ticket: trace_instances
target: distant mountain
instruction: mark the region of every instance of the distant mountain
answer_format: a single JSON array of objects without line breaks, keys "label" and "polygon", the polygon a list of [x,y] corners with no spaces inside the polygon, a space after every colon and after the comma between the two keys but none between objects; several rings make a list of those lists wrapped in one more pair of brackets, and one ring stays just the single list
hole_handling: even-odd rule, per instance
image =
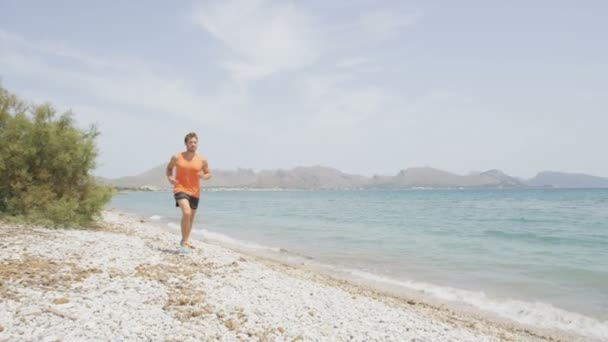
[{"label": "distant mountain", "polygon": [[608,188],[608,178],[600,177],[577,173],[567,173],[551,171],[543,171],[538,174],[527,182],[529,186],[544,187],[569,188]]},{"label": "distant mountain", "polygon": [[248,187],[252,184],[256,182],[257,177],[255,172],[251,169],[244,169],[240,168],[236,170],[212,170],[212,177],[210,180],[201,182],[201,186],[204,188],[233,187]]},{"label": "distant mountain", "polygon": [[[122,188],[153,188],[161,190],[171,189],[171,185],[167,180],[165,173],[166,164],[162,164],[138,175],[118,178],[114,179],[103,179],[103,183]],[[256,175],[254,171],[250,169],[238,169],[229,171],[223,170],[213,170],[213,177],[208,181],[201,182],[202,187],[247,187],[255,183],[256,179]]]},{"label": "distant mountain", "polygon": [[130,176],[107,180],[110,185],[121,188],[131,188],[150,187],[154,187],[160,189],[168,189],[170,185],[167,180],[165,174],[165,170],[166,164],[163,164],[135,176]]},{"label": "distant mountain", "polygon": [[262,171],[257,175],[257,179],[251,186],[257,188],[280,188],[303,189],[337,189],[354,188],[364,186],[367,182],[367,178],[362,176],[347,174],[335,169],[319,166],[311,167],[297,167],[291,170],[270,170]]},{"label": "distant mountain", "polygon": [[499,170],[493,169],[495,170],[490,170],[479,174],[481,175],[493,178],[497,180],[499,186],[506,187],[525,187],[526,185],[525,181],[519,179],[511,176],[506,175],[505,173]]},{"label": "distant mountain", "polygon": [[[346,174],[334,169],[320,166],[312,167],[298,167],[291,170],[265,170],[257,173],[250,169],[224,170],[214,169],[210,180],[201,182],[201,187],[206,188],[271,188],[294,189],[335,189],[359,187],[366,183],[367,177]],[[163,164],[138,175],[118,178],[114,179],[98,178],[102,183],[121,188],[153,188],[163,190],[171,188],[165,176],[165,165]]]},{"label": "distant mountain", "polygon": [[[320,166],[298,167],[288,170],[265,170],[258,172],[248,169],[226,170],[212,170],[212,179],[201,183],[202,188],[218,188],[301,189],[358,189],[362,188],[385,189],[418,188],[416,187],[433,188],[497,188],[526,187],[525,183],[498,170],[493,170],[465,175],[459,175],[428,167],[416,167],[403,170],[393,176],[383,176],[377,175],[370,177],[348,174],[332,168]],[[161,190],[170,189],[170,185],[167,181],[165,175],[165,165],[163,164],[136,176],[101,180],[105,183],[121,188],[159,189]]]},{"label": "distant mountain", "polygon": [[372,177],[368,185],[375,188],[413,188],[417,187],[434,188],[473,187],[481,188],[486,187],[524,187],[524,183],[512,177],[506,175],[502,172],[498,170],[492,170],[485,172],[466,175],[459,175],[428,167],[415,167],[402,170],[394,177],[378,176]]}]

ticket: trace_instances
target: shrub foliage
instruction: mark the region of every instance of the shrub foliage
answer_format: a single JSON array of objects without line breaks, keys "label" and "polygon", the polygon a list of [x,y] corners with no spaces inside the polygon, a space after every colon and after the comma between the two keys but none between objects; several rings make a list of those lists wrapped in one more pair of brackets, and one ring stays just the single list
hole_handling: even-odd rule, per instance
[{"label": "shrub foliage", "polygon": [[96,127],[92,126],[86,131],[76,128],[71,111],[58,116],[51,104],[37,105],[27,104],[0,86],[0,214],[4,217],[16,217],[30,222],[49,223],[58,226],[76,225],[85,226],[93,221],[111,197],[112,192],[110,188],[97,184],[90,171],[94,169],[97,152],[95,141],[99,134]]}]

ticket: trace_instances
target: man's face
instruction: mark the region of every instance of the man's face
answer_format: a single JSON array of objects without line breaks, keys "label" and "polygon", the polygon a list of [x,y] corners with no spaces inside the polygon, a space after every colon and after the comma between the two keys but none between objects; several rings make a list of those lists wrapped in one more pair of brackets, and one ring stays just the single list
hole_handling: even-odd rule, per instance
[{"label": "man's face", "polygon": [[197,148],[198,141],[197,138],[196,138],[192,137],[194,138],[189,138],[186,143],[187,151],[190,152],[195,152]]}]

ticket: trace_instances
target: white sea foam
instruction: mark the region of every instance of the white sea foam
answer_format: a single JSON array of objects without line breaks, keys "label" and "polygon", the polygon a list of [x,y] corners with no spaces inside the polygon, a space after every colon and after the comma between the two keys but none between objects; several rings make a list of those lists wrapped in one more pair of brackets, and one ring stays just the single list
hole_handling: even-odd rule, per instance
[{"label": "white sea foam", "polygon": [[179,224],[173,222],[169,222],[168,224],[167,222],[167,226],[171,229],[177,231],[179,231],[181,228]]},{"label": "white sea foam", "polygon": [[159,215],[153,215],[148,218],[151,220],[159,220],[163,217]]},{"label": "white sea foam", "polygon": [[210,241],[216,242],[220,244],[226,245],[238,249],[245,250],[253,252],[271,252],[278,253],[282,249],[273,247],[266,246],[252,242],[248,242],[232,238],[232,237],[219,233],[204,229],[201,231],[195,231],[194,234],[202,234],[202,237]]},{"label": "white sea foam", "polygon": [[[239,250],[242,250],[250,252],[267,252],[278,253],[282,251],[282,249],[263,245],[251,242],[242,241],[223,234],[205,229],[200,230],[196,229],[193,229],[192,234],[194,238],[199,238],[204,239],[223,245]],[[166,224],[171,230],[178,231],[182,228],[178,223],[170,222]]]},{"label": "white sea foam", "polygon": [[602,340],[608,340],[608,321],[602,322],[596,319],[577,313],[557,308],[549,304],[538,302],[527,302],[518,300],[491,298],[487,296],[482,292],[477,292],[441,286],[420,282],[393,279],[357,270],[346,270],[353,276],[360,279],[422,292],[438,299],[467,304],[484,311],[518,322],[543,328],[563,330]]}]

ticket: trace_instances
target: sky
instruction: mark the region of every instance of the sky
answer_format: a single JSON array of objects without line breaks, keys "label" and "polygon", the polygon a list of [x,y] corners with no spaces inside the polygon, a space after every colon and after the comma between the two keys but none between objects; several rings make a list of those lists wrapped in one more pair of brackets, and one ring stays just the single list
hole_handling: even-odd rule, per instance
[{"label": "sky", "polygon": [[11,92],[34,103],[52,103],[60,113],[71,110],[80,128],[96,124],[101,132],[97,142],[100,153],[95,174],[111,178],[137,174],[169,161],[171,155],[184,150],[183,138],[190,130],[199,134],[199,152],[208,159],[211,170],[245,168],[257,170],[321,165],[360,175],[393,175],[407,167],[428,166],[460,174],[497,168],[516,177],[528,178],[543,170],[578,172],[608,177],[608,40],[608,1],[262,1],[56,1],[0,0],[0,84]]}]

